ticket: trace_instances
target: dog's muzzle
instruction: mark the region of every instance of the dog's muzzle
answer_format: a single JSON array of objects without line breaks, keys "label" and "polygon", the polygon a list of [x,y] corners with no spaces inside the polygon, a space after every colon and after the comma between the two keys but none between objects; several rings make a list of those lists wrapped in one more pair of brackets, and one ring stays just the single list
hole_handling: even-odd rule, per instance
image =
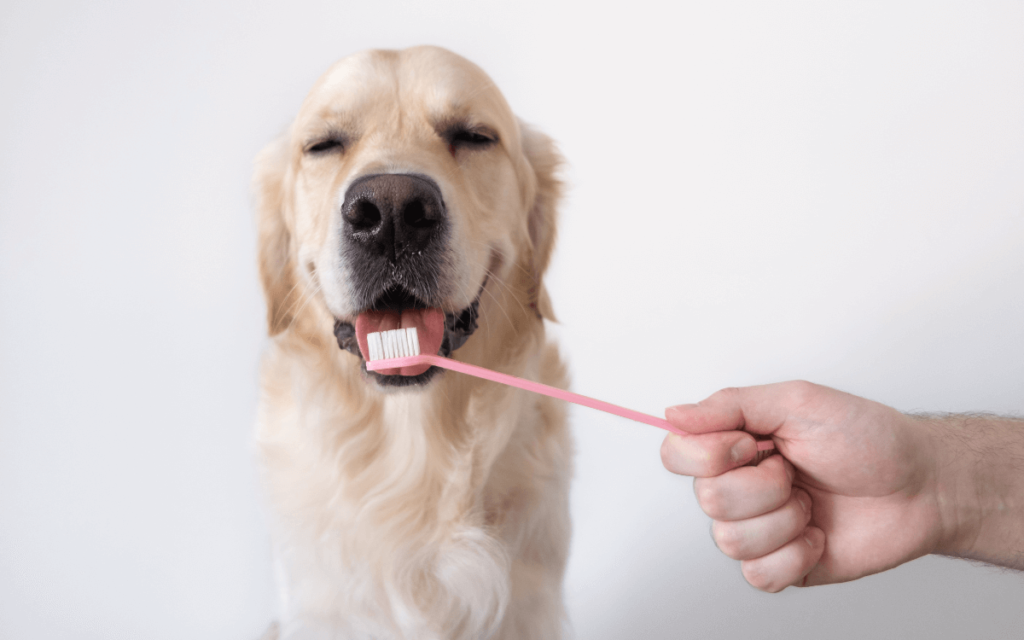
[{"label": "dog's muzzle", "polygon": [[[445,279],[443,270],[447,262],[449,227],[447,211],[440,189],[434,179],[418,174],[375,174],[356,179],[348,188],[342,207],[342,254],[350,270],[356,306],[365,311],[387,311],[400,317],[403,310],[440,307]],[[438,355],[448,356],[466,342],[477,326],[480,296],[486,283],[486,278],[474,301],[460,312],[444,314],[444,336]],[[334,332],[340,348],[362,357],[354,323],[338,319],[335,323]],[[405,386],[424,383],[436,375],[438,368],[433,367],[417,376],[383,375],[368,371],[379,383],[388,386]]]},{"label": "dog's muzzle", "polygon": [[400,287],[429,306],[439,306],[443,293],[440,289],[448,251],[449,221],[445,204],[439,187],[433,179],[420,174],[378,174],[360,177],[349,186],[342,207],[342,254],[349,267],[355,296],[354,305],[358,308],[370,308],[384,292],[394,287]]}]

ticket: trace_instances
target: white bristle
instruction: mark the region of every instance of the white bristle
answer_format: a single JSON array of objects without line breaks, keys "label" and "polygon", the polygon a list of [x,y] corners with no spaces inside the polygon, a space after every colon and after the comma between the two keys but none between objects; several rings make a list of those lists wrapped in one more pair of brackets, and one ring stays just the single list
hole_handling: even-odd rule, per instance
[{"label": "white bristle", "polygon": [[413,327],[386,331],[367,334],[368,360],[373,361],[384,359],[391,359],[419,355],[420,351],[417,329]]},{"label": "white bristle", "polygon": [[410,347],[411,352],[410,355],[420,355],[420,349],[418,340],[417,327],[411,327],[407,329],[407,334],[409,339]]},{"label": "white bristle", "polygon": [[394,357],[406,357],[407,353],[406,352],[406,330],[402,329],[394,329]]}]

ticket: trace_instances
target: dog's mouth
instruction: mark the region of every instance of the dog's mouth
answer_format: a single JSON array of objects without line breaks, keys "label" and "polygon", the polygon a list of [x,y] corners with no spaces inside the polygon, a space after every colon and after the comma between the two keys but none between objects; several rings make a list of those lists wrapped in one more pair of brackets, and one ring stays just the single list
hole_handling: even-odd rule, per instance
[{"label": "dog's mouth", "polygon": [[448,356],[464,344],[477,328],[480,297],[487,282],[486,277],[473,302],[457,313],[445,312],[436,307],[431,307],[400,286],[393,286],[380,295],[369,308],[359,313],[354,323],[336,319],[334,331],[340,348],[361,358],[363,371],[381,385],[399,387],[425,384],[437,374],[439,369],[428,364],[366,372],[364,355],[368,353],[366,336],[370,333],[410,327],[416,327],[422,353]]}]

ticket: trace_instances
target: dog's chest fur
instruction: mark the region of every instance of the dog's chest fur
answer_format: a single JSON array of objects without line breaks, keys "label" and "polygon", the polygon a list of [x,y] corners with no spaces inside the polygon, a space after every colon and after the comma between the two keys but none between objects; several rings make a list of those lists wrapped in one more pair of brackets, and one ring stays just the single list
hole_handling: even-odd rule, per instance
[{"label": "dog's chest fur", "polygon": [[[265,359],[258,440],[275,517],[275,540],[286,591],[283,636],[346,638],[457,638],[516,637],[561,625],[560,580],[567,550],[569,526],[566,510],[570,449],[562,407],[549,400],[482,381],[457,380],[451,372],[440,378],[429,391],[369,396],[366,383],[339,351],[330,363],[319,348],[287,334],[277,339]],[[554,373],[548,384],[564,384],[564,374],[553,348],[541,346],[517,363],[515,374],[534,376],[546,371]]]}]

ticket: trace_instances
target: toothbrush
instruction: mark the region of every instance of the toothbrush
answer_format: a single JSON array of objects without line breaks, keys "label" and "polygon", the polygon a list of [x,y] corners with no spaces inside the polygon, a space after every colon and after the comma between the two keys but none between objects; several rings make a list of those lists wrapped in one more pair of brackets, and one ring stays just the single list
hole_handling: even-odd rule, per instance
[{"label": "toothbrush", "polygon": [[[561,389],[436,355],[421,354],[416,327],[410,327],[366,334],[368,352],[366,360],[366,370],[373,371],[428,364],[570,402],[657,427],[679,435],[691,435],[672,426],[667,420]],[[754,458],[757,463],[775,447],[771,439],[757,441],[758,455]]]}]

